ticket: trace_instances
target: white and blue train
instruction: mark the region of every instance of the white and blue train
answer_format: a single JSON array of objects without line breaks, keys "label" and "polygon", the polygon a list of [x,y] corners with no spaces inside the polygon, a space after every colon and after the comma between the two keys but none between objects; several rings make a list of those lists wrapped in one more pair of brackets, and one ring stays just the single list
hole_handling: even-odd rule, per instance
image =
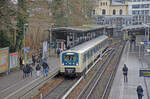
[{"label": "white and blue train", "polygon": [[61,74],[70,75],[74,74],[78,76],[85,72],[85,69],[88,68],[88,67],[93,61],[94,60],[98,57],[102,55],[107,48],[108,46],[108,37],[104,35],[99,37],[98,37],[94,39],[81,44],[70,49],[62,52],[60,55],[60,72]]}]

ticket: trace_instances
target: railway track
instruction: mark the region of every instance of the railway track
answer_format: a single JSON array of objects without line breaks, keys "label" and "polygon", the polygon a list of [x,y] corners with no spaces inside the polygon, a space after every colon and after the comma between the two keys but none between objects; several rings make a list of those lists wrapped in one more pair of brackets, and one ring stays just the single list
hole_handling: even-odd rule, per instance
[{"label": "railway track", "polygon": [[99,68],[98,69],[98,70],[91,79],[88,83],[84,88],[77,98],[78,99],[88,99],[91,95],[92,93],[93,95],[94,90],[93,92],[94,88],[96,88],[97,85],[104,74],[107,68],[108,68],[108,64],[113,56],[114,56],[115,52],[115,50],[110,56],[108,60],[107,59],[108,62],[104,64],[102,64],[104,65]]},{"label": "railway track", "polygon": [[[67,96],[66,94],[61,98],[63,99],[67,98],[68,99],[98,99],[101,97],[105,97],[107,93],[109,88],[110,88],[110,82],[111,84],[112,82],[112,77],[114,76],[115,72],[113,73],[111,72],[117,69],[115,68],[118,68],[113,65],[117,65],[115,61],[116,61],[115,55],[119,57],[117,58],[120,58],[120,54],[118,54],[117,49],[120,49],[120,53],[122,52],[122,48],[124,47],[118,48],[120,45],[120,43],[117,48],[116,49],[116,50],[110,52],[107,57],[103,58],[103,60],[102,61],[98,61],[96,65],[94,67],[87,75],[86,79],[83,79],[79,82],[81,83],[76,84],[76,85],[71,91],[67,93]],[[99,87],[97,87],[98,85],[101,86],[103,86],[103,88]],[[110,61],[111,63],[111,69],[110,66]],[[100,83],[102,85],[99,85],[99,81]],[[101,89],[101,93],[100,95],[100,91]],[[99,96],[99,97],[95,97],[95,96]],[[107,76],[107,81],[106,79]],[[113,58],[113,62],[112,60]],[[108,81],[109,83],[107,83]],[[107,68],[108,67],[110,68]],[[93,75],[95,76],[92,76]]]},{"label": "railway track", "polygon": [[74,79],[69,78],[67,79],[65,79],[59,84],[54,88],[44,97],[42,98],[45,99],[60,99],[64,94],[65,92],[66,94],[66,90],[67,92],[70,88],[72,86],[77,82],[79,78],[72,78]]},{"label": "railway track", "polygon": [[121,52],[116,49],[110,56],[106,63],[101,66],[101,69],[100,67],[97,73],[95,73],[95,74],[89,82],[85,87],[77,98],[78,99],[99,99],[97,98],[101,99],[105,99],[110,83],[111,85],[111,80],[113,79],[113,75],[115,72],[117,64],[118,63],[114,61],[117,60],[115,59],[120,60],[116,57],[119,56],[118,53]]}]

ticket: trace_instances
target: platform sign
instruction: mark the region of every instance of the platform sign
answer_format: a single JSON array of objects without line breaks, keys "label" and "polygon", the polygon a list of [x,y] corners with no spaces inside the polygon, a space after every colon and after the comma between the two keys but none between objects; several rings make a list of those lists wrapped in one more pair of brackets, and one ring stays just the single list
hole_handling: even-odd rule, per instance
[{"label": "platform sign", "polygon": [[54,47],[54,42],[51,42],[50,45],[50,47]]},{"label": "platform sign", "polygon": [[144,40],[144,44],[150,44],[150,41],[148,41]]},{"label": "platform sign", "polygon": [[150,69],[144,69],[146,70],[143,69],[139,71],[140,78],[141,77],[150,77]]},{"label": "platform sign", "polygon": [[25,47],[27,48],[24,48],[24,53],[29,53],[30,52],[30,48],[29,47]]},{"label": "platform sign", "polygon": [[8,59],[9,52],[9,48],[4,48],[0,49],[0,73],[4,72],[8,70],[8,66],[9,58]]}]

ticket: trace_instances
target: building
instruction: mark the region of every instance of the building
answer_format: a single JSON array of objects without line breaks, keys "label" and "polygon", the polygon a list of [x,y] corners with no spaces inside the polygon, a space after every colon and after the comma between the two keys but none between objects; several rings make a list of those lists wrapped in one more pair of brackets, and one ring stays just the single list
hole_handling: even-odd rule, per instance
[{"label": "building", "polygon": [[97,5],[96,5],[94,10],[93,11],[93,16],[95,17],[96,23],[96,24],[100,24],[102,25],[106,24],[112,26],[114,28],[112,32],[113,32],[113,36],[117,36],[118,37],[122,36],[122,34],[120,34],[121,28],[124,26],[122,25],[126,25],[130,24],[131,18],[131,16],[127,16],[128,14],[128,2],[125,0],[99,0],[98,2],[97,0]]},{"label": "building", "polygon": [[150,0],[129,0],[128,3],[129,7],[128,8],[129,15],[150,15]]},{"label": "building", "polygon": [[133,17],[133,22],[131,23],[135,24],[150,23],[150,0],[129,0],[128,3],[128,9],[129,15],[132,15]]},{"label": "building", "polygon": [[128,15],[128,7],[127,2],[120,2],[109,0],[100,0],[96,3],[98,3],[93,12],[93,14],[98,15]]}]

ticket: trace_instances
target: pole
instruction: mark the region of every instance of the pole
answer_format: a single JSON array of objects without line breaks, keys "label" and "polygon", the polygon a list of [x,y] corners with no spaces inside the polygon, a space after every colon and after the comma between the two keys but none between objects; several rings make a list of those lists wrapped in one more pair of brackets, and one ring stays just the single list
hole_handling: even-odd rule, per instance
[{"label": "pole", "polygon": [[145,33],[144,37],[146,40],[146,26],[145,29]]},{"label": "pole", "polygon": [[139,60],[140,58],[140,47],[141,47],[139,43]]},{"label": "pole", "polygon": [[[50,27],[49,40],[49,44],[53,43],[52,42],[52,28],[54,24],[52,23]],[[49,46],[49,57],[51,54],[51,48]]]},{"label": "pole", "polygon": [[16,45],[16,27],[15,30],[13,34],[13,44],[15,48]]},{"label": "pole", "polygon": [[[25,49],[26,37],[25,25],[26,26],[29,24],[24,24],[23,28],[24,36],[24,49]],[[23,50],[25,60],[24,58],[25,63],[26,62],[27,58],[25,51]]]},{"label": "pole", "polygon": [[[52,40],[51,39],[52,32],[51,34],[52,30],[52,24],[50,28],[49,39],[49,45],[50,45]],[[51,51],[49,46],[49,57],[51,55]]]},{"label": "pole", "polygon": [[149,25],[148,27],[148,43],[149,41]]},{"label": "pole", "polygon": [[103,26],[104,26],[103,33],[104,31],[103,35],[105,35],[105,19],[104,17]]},{"label": "pole", "polygon": [[24,56],[24,60],[26,63],[26,59],[25,50],[25,38],[26,40],[25,35],[25,23],[23,26],[24,38],[24,51],[23,49]]},{"label": "pole", "polygon": [[149,25],[148,27],[148,35],[147,40],[148,38],[147,42],[148,40],[148,49],[150,45],[149,42]]}]

